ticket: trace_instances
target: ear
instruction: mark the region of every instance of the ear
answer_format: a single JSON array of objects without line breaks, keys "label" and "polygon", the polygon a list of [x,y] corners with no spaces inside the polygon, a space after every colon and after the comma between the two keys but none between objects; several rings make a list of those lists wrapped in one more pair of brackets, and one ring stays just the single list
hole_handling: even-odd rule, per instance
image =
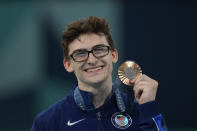
[{"label": "ear", "polygon": [[73,72],[74,71],[71,65],[71,61],[69,60],[64,59],[63,61],[64,67],[68,72]]},{"label": "ear", "polygon": [[118,53],[117,49],[114,49],[112,52],[112,62],[115,63],[118,61]]}]

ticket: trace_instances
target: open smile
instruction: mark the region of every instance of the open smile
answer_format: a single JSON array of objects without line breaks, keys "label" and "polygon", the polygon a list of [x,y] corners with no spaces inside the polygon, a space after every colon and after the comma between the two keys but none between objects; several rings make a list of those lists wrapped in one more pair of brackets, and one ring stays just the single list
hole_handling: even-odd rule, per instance
[{"label": "open smile", "polygon": [[85,69],[83,70],[88,73],[98,72],[103,69],[104,66],[95,66],[97,67],[93,67]]}]

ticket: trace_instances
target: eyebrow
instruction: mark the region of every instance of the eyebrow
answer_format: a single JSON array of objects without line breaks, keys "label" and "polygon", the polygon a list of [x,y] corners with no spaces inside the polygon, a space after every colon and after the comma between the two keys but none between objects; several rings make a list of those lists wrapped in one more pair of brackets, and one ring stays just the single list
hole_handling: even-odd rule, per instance
[{"label": "eyebrow", "polygon": [[93,45],[92,49],[96,47],[104,46],[108,46],[109,45],[99,44],[94,46]]},{"label": "eyebrow", "polygon": [[[82,49],[77,49],[73,51],[74,52],[70,54],[73,54],[75,52],[86,51],[88,50],[84,48],[80,48]],[[91,50],[97,47],[104,46],[108,46],[103,44],[99,44],[94,46],[91,48]]]}]

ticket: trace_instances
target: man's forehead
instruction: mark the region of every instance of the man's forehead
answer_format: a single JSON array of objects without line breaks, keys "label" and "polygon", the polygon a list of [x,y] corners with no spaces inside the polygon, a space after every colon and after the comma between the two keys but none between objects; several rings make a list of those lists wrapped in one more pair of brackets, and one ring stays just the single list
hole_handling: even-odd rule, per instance
[{"label": "man's forehead", "polygon": [[85,41],[98,40],[98,39],[101,40],[106,40],[105,37],[105,35],[103,34],[87,33],[86,34],[82,34],[76,39],[82,42]]},{"label": "man's forehead", "polygon": [[109,45],[107,41],[105,36],[104,35],[90,34],[83,34],[81,35],[71,43],[69,45],[69,53],[71,50],[71,52],[78,49],[90,49],[95,46],[100,44],[105,45]]}]

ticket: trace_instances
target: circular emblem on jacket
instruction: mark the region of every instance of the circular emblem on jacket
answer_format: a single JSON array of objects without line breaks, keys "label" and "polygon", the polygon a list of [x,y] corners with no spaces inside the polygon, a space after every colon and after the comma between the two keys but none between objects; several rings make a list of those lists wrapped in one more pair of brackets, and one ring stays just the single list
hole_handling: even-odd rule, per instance
[{"label": "circular emblem on jacket", "polygon": [[131,118],[128,114],[120,112],[117,112],[113,114],[111,118],[111,121],[113,125],[117,128],[121,129],[125,129],[129,127],[132,123],[132,119]]}]

